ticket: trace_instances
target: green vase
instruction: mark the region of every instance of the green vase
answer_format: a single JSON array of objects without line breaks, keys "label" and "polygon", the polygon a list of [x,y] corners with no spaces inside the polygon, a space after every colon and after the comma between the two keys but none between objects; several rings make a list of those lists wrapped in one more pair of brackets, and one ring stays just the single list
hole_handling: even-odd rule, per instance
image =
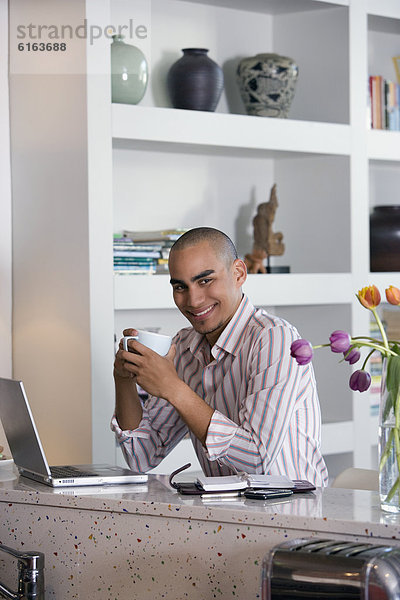
[{"label": "green vase", "polygon": [[146,91],[148,79],[148,65],[145,57],[143,53],[139,48],[125,43],[122,35],[114,35],[111,47],[111,67],[112,103],[134,104],[138,104],[142,99]]}]

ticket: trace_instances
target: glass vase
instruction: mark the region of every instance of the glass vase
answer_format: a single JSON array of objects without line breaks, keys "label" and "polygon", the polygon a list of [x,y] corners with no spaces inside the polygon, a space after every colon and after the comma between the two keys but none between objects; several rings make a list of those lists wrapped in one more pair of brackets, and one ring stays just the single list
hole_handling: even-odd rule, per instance
[{"label": "glass vase", "polygon": [[381,391],[379,421],[379,487],[381,506],[383,510],[393,513],[400,513],[400,481],[399,477],[400,469],[400,356],[391,356],[383,360],[382,371]]}]

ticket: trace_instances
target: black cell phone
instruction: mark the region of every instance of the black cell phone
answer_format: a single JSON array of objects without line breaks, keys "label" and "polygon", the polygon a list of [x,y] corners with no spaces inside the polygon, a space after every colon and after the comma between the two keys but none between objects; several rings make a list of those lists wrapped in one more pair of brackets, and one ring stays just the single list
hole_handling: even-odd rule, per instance
[{"label": "black cell phone", "polygon": [[293,491],[290,489],[256,489],[250,488],[245,490],[244,495],[246,498],[253,499],[265,500],[277,498],[282,497],[287,497],[292,495]]}]

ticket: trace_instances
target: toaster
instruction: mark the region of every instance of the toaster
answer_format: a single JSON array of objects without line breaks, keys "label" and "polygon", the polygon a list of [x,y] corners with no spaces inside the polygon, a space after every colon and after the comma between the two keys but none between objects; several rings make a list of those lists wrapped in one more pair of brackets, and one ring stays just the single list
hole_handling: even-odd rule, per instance
[{"label": "toaster", "polygon": [[383,600],[400,600],[400,548],[383,545],[376,545],[359,542],[337,541],[330,539],[307,538],[288,541],[274,547],[265,557],[262,564],[261,587],[261,600],[293,600],[297,598],[304,600],[342,599]]}]

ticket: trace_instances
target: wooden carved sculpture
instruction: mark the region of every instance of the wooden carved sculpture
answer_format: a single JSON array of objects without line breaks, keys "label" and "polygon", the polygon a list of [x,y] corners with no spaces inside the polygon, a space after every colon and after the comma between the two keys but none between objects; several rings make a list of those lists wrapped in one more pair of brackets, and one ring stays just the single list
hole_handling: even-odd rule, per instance
[{"label": "wooden carved sculpture", "polygon": [[270,256],[283,254],[285,249],[283,242],[283,234],[280,232],[274,233],[272,227],[278,205],[276,190],[276,184],[274,184],[271,190],[269,201],[260,204],[257,208],[257,213],[253,219],[254,239],[252,254],[245,254],[245,262],[249,273],[266,273],[267,271],[263,261],[267,258],[267,268],[269,265]]}]

